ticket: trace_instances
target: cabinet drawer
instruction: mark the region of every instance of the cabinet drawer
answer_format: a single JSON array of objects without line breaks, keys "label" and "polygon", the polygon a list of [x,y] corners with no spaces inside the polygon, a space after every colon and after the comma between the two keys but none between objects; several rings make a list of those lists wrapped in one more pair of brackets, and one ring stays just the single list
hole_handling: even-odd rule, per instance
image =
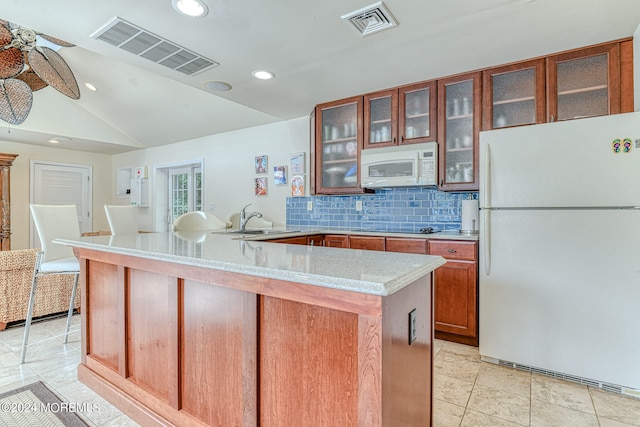
[{"label": "cabinet drawer", "polygon": [[386,237],[386,251],[393,252],[413,253],[420,254],[426,254],[426,239],[416,238],[402,238]]},{"label": "cabinet drawer", "polygon": [[385,251],[385,237],[367,236],[355,236],[349,235],[349,247],[352,249],[372,250]]},{"label": "cabinet drawer", "polygon": [[438,255],[449,259],[472,260],[477,260],[477,242],[465,241],[437,240],[427,240],[427,253],[430,255]]}]

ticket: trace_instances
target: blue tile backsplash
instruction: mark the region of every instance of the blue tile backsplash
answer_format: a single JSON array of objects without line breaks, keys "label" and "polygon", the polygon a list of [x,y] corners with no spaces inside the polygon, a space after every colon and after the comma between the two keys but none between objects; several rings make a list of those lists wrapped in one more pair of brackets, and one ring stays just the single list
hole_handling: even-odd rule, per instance
[{"label": "blue tile backsplash", "polygon": [[[459,230],[461,226],[461,200],[470,198],[477,199],[478,192],[462,192],[458,193],[440,192],[433,188],[419,187],[408,187],[404,188],[380,189],[373,194],[330,196],[288,197],[286,204],[286,227],[313,227],[357,231],[418,233],[422,227],[431,227],[437,230]],[[357,201],[362,201],[362,211],[355,210]],[[308,212],[307,207],[308,201],[312,201],[312,210]]]}]

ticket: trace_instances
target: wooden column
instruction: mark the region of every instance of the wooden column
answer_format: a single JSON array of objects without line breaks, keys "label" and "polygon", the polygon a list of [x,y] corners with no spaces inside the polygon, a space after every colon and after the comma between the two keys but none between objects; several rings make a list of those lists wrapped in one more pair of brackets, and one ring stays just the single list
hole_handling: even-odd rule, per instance
[{"label": "wooden column", "polygon": [[10,168],[13,162],[18,155],[12,154],[0,153],[0,237],[0,250],[11,250],[11,236],[10,213]]}]

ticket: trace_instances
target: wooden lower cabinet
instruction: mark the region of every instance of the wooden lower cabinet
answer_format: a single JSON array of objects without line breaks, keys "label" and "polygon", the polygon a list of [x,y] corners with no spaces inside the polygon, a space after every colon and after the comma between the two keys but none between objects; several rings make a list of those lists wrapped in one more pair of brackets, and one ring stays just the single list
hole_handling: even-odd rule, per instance
[{"label": "wooden lower cabinet", "polygon": [[[78,379],[139,423],[146,426],[239,426],[290,427],[349,426],[358,427],[429,426],[432,422],[432,400],[433,313],[431,275],[423,276],[390,296],[379,296],[240,274],[207,268],[91,250],[75,249],[81,265],[82,331]],[[408,314],[414,310],[416,320],[416,340],[408,342]]]},{"label": "wooden lower cabinet", "polygon": [[276,243],[296,244],[301,245],[307,245],[308,239],[306,236],[297,236],[299,237],[294,237],[284,238],[269,240],[269,242]]},{"label": "wooden lower cabinet", "polygon": [[386,251],[407,253],[426,254],[426,239],[420,238],[410,238],[390,237],[386,237]]},{"label": "wooden lower cabinet", "polygon": [[[325,235],[324,246],[421,254],[438,255],[447,259],[447,263],[436,270],[434,274],[434,326],[436,338],[477,346],[479,341],[478,330],[478,241],[452,240],[400,237],[391,237],[352,235]],[[274,242],[293,243],[289,240],[300,238],[270,240]]]},{"label": "wooden lower cabinet", "polygon": [[427,240],[428,254],[443,256],[448,262],[434,272],[434,326],[436,338],[477,346],[478,342],[478,279],[477,260],[478,248],[477,242],[467,241]]},{"label": "wooden lower cabinet", "polygon": [[345,248],[349,248],[349,235],[324,235],[324,246],[329,247]]},{"label": "wooden lower cabinet", "polygon": [[324,235],[312,235],[310,236],[300,236],[268,240],[269,242],[274,243],[280,243],[293,244],[315,246],[324,246]]},{"label": "wooden lower cabinet", "polygon": [[349,236],[349,248],[355,249],[385,251],[385,237],[373,236]]},{"label": "wooden lower cabinet", "polygon": [[315,235],[307,236],[307,245],[312,246],[324,246],[324,235],[318,234],[320,235]]}]

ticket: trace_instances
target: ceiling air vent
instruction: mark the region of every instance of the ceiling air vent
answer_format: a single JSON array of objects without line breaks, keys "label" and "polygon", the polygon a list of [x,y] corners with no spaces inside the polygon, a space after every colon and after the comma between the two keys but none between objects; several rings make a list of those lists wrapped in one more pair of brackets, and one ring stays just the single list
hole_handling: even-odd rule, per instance
[{"label": "ceiling air vent", "polygon": [[187,75],[192,75],[220,64],[193,52],[175,43],[169,41],[120,18],[116,17],[90,36],[95,39],[101,40],[134,54]]},{"label": "ceiling air vent", "polygon": [[341,18],[352,25],[358,33],[364,36],[398,25],[398,23],[383,3],[384,2],[379,2],[342,16]]}]

